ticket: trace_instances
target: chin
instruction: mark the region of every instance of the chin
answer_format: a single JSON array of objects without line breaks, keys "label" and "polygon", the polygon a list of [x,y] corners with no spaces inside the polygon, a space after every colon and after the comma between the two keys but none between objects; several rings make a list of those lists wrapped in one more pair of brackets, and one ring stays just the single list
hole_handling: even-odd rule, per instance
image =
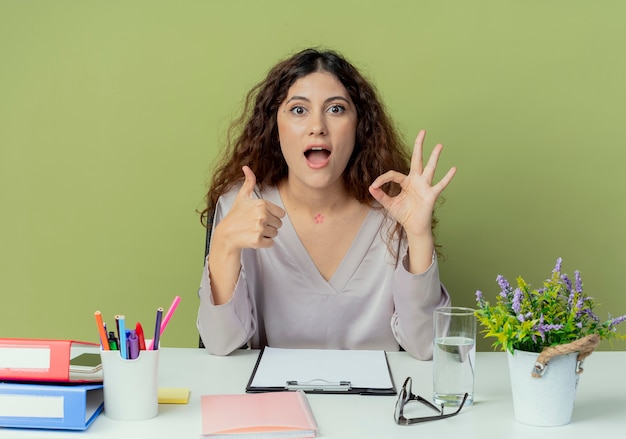
[{"label": "chin", "polygon": [[311,179],[305,182],[306,185],[313,189],[322,190],[331,189],[337,187],[339,183],[343,184],[341,178],[341,177],[333,179],[329,178],[325,178]]}]

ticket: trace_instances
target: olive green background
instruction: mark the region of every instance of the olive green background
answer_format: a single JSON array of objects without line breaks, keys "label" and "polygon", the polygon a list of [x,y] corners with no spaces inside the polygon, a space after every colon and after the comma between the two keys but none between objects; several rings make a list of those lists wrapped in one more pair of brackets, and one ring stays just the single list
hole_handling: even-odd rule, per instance
[{"label": "olive green background", "polygon": [[[626,314],[624,287],[625,198],[626,44],[626,3],[619,1],[394,1],[376,2],[321,0],[311,3],[292,1],[68,1],[0,0],[0,337],[44,337],[98,340],[93,312],[100,309],[109,323],[117,313],[152,328],[156,306],[168,307],[176,294],[183,299],[162,340],[165,346],[196,346],[197,289],[202,269],[204,234],[196,210],[201,208],[211,164],[231,118],[237,114],[246,91],[278,60],[310,45],[340,50],[375,83],[409,145],[420,128],[427,129],[427,153],[437,141],[445,144],[438,175],[454,164],[459,170],[439,209],[438,241],[443,245],[442,278],[457,305],[473,306],[477,288],[494,300],[499,290],[494,278],[500,273],[513,282],[519,274],[535,286],[549,276],[558,256],[567,274],[581,269],[586,292],[597,300],[599,316]],[[602,349],[625,349],[625,342],[617,342]],[[490,341],[482,340],[479,349],[490,349]]]}]

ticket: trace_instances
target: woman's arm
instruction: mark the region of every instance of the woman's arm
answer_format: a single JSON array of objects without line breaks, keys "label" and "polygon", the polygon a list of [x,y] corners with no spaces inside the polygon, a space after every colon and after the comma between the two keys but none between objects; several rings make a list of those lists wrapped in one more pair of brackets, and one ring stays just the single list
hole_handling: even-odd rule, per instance
[{"label": "woman's arm", "polygon": [[256,329],[256,322],[253,317],[253,307],[244,273],[242,272],[239,280],[234,287],[229,301],[221,305],[216,305],[213,300],[209,277],[209,271],[205,265],[200,287],[198,291],[200,302],[197,321],[197,327],[205,347],[209,353],[217,355],[228,355],[243,345],[249,340]]},{"label": "woman's arm", "polygon": [[[218,355],[227,355],[245,344],[256,330],[256,322],[254,318],[254,300],[247,281],[245,266],[242,266],[242,254],[245,248],[257,248],[273,245],[273,240],[282,222],[277,217],[269,218],[261,213],[255,212],[255,206],[265,213],[268,209],[278,215],[284,214],[281,208],[274,209],[267,201],[253,198],[255,180],[253,172],[245,167],[246,180],[239,190],[234,190],[220,197],[215,212],[209,254],[204,266],[199,292],[200,304],[198,313],[197,326],[205,346],[210,353]],[[245,232],[255,228],[255,217],[257,223],[262,222],[265,226],[259,228],[260,232]],[[262,245],[251,241],[255,237]]]},{"label": "woman's arm", "polygon": [[[436,145],[426,165],[423,167],[423,143],[426,132],[422,130],[417,136],[411,160],[410,173],[406,175],[392,170],[378,177],[370,186],[370,193],[389,213],[395,220],[401,224],[406,234],[409,250],[409,254],[407,268],[410,273],[416,274],[425,272],[431,265],[432,254],[434,249],[434,240],[432,234],[432,216],[436,200],[453,178],[456,172],[456,168],[452,167],[438,183],[433,184],[438,159],[443,147],[440,143]],[[400,185],[401,190],[398,195],[390,197],[380,188],[387,182],[394,182]]]},{"label": "woman's arm", "polygon": [[421,360],[428,360],[432,358],[433,340],[433,315],[434,309],[440,306],[446,306],[450,304],[450,297],[444,286],[440,283],[438,265],[435,255],[431,252],[430,265],[423,273],[413,274],[408,271],[406,256],[398,266],[394,275],[392,287],[395,310],[391,320],[392,330],[400,345],[415,358]]},{"label": "woman's arm", "polygon": [[215,223],[207,266],[209,271],[209,277],[213,300],[216,305],[224,304],[231,300],[241,267],[241,253],[244,248],[265,248],[273,246],[273,240],[282,224],[281,218],[285,215],[284,210],[273,203],[260,199],[253,198],[256,181],[255,175],[249,167],[243,166],[245,179],[231,207],[222,220]]}]

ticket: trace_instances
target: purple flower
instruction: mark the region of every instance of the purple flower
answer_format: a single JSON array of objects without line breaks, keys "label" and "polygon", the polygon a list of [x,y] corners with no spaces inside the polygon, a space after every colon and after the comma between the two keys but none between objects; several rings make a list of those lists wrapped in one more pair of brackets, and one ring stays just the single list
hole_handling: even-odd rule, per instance
[{"label": "purple flower", "polygon": [[571,291],[571,292],[568,298],[568,307],[571,308],[572,306],[576,295],[574,291]]},{"label": "purple flower", "polygon": [[553,269],[553,273],[560,273],[561,269],[562,262],[562,258],[559,257],[556,262],[555,268]]},{"label": "purple flower", "polygon": [[584,307],[584,296],[581,294],[579,297],[577,302],[575,306],[577,310],[582,311]]},{"label": "purple flower", "polygon": [[609,326],[614,329],[615,326],[625,321],[626,321],[626,315],[625,315],[618,317],[611,320],[611,322]]},{"label": "purple flower", "polygon": [[513,311],[517,314],[519,314],[521,310],[521,300],[522,292],[520,288],[516,288],[513,297],[512,303],[512,307]]},{"label": "purple flower", "polygon": [[482,306],[484,302],[483,293],[479,290],[477,290],[475,294],[476,300],[480,306]]},{"label": "purple flower", "polygon": [[562,329],[564,325],[562,324],[545,324],[541,325],[538,325],[538,330],[543,333],[548,332],[554,330],[558,330]]},{"label": "purple flower", "polygon": [[541,324],[541,323],[536,325],[535,329],[539,332],[542,339],[543,340],[545,340],[545,333],[548,332],[555,330],[559,330],[563,328],[565,326],[561,324]]},{"label": "purple flower", "polygon": [[577,317],[578,317],[583,314],[587,315],[590,318],[597,323],[601,322],[600,321],[600,319],[588,308],[584,308],[586,309],[582,309],[577,315]]},{"label": "purple flower", "polygon": [[532,318],[532,312],[528,312],[525,314],[517,314],[517,319],[522,323],[531,318]]},{"label": "purple flower", "polygon": [[577,270],[576,272],[575,270],[575,290],[577,293],[581,293],[582,291],[582,281],[580,273],[581,272]]},{"label": "purple flower", "polygon": [[567,275],[568,274],[563,274],[562,276],[561,274],[561,279],[565,284],[567,288],[568,292],[572,290],[572,284],[570,280]]},{"label": "purple flower", "polygon": [[504,298],[508,297],[508,293],[510,293],[511,289],[509,282],[501,275],[498,275],[496,280],[501,289],[501,291],[500,295]]}]

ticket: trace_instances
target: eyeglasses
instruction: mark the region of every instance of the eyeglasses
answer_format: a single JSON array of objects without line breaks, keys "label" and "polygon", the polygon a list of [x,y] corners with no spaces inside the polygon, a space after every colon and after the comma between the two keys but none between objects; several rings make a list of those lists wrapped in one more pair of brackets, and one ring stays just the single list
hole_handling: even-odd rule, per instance
[{"label": "eyeglasses", "polygon": [[[396,403],[394,417],[396,423],[400,425],[409,425],[448,418],[457,415],[463,407],[468,397],[466,392],[460,405],[456,411],[448,414],[444,414],[444,404],[438,407],[422,397],[412,393],[412,381],[411,377],[407,377],[400,392]],[[437,415],[414,418],[406,418],[403,413],[405,405],[411,401],[417,401],[422,403],[440,414]]]}]

